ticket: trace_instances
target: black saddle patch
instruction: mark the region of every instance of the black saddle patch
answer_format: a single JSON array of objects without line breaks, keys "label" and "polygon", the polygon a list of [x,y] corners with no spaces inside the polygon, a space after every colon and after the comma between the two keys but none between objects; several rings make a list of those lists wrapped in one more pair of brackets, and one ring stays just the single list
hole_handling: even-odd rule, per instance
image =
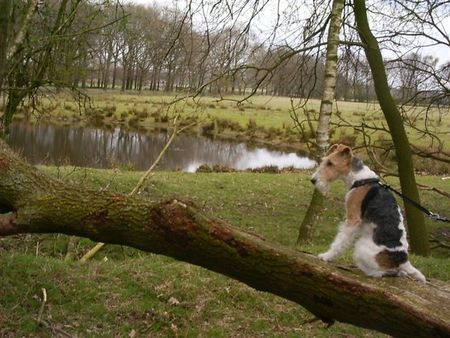
[{"label": "black saddle patch", "polygon": [[397,203],[391,192],[376,183],[368,192],[362,202],[361,209],[362,217],[364,221],[374,223],[376,226],[374,230],[373,239],[377,245],[383,245],[389,248],[397,247],[403,245],[400,241],[403,234],[403,230],[399,229],[400,217]]}]

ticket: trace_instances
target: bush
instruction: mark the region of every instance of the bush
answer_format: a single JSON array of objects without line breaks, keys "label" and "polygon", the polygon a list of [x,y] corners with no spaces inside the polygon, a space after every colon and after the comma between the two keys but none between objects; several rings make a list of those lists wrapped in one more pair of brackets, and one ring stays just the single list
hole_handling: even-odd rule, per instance
[{"label": "bush", "polygon": [[250,131],[255,131],[258,127],[256,122],[255,119],[251,118],[250,118],[248,123],[247,125],[247,129]]},{"label": "bush", "polygon": [[169,115],[167,114],[163,115],[162,115],[160,119],[160,122],[165,123],[167,123],[169,120]]},{"label": "bush", "polygon": [[216,124],[213,120],[212,122],[205,124],[204,124],[201,126],[202,132],[204,135],[208,135],[211,136],[215,134],[216,130]]},{"label": "bush", "polygon": [[140,119],[144,119],[148,117],[149,115],[147,111],[141,111],[142,112],[138,112],[136,115],[136,117]]},{"label": "bush", "polygon": [[201,173],[210,173],[212,172],[212,168],[208,165],[207,164],[203,164],[201,165],[197,168],[196,172]]},{"label": "bush", "polygon": [[86,110],[86,115],[89,122],[90,123],[95,126],[98,127],[103,125],[103,121],[105,117],[102,110],[97,108],[91,108]]},{"label": "bush", "polygon": [[131,118],[128,121],[128,123],[129,127],[134,128],[138,128],[139,126],[139,118],[135,116]]},{"label": "bush", "polygon": [[340,143],[353,147],[356,145],[357,136],[354,134],[347,134],[346,131],[342,131],[334,143]]},{"label": "bush", "polygon": [[216,121],[217,127],[219,131],[224,131],[222,130],[229,129],[235,131],[242,131],[242,129],[241,125],[237,122],[222,118],[218,118],[214,121]]},{"label": "bush", "polygon": [[116,112],[117,108],[115,105],[111,105],[110,107],[109,105],[105,107],[104,110],[106,112],[106,116],[109,117],[114,116],[112,115]]}]

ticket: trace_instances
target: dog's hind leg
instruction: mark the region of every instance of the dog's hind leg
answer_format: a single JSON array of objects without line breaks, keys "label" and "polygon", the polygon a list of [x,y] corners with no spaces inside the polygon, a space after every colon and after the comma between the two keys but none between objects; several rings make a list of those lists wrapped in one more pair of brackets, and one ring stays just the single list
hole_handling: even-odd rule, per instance
[{"label": "dog's hind leg", "polygon": [[377,246],[370,238],[364,237],[364,235],[356,242],[354,250],[353,257],[355,263],[361,271],[362,271],[367,275],[373,277],[383,277],[385,273],[379,266],[376,261],[375,257],[382,249]]}]

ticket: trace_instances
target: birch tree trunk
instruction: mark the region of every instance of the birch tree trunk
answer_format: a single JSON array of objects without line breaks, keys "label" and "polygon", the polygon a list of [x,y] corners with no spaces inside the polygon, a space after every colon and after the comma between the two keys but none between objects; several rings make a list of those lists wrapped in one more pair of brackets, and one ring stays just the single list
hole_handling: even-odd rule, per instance
[{"label": "birch tree trunk", "polygon": [[131,196],[105,191],[100,192],[69,184],[50,178],[24,162],[8,148],[4,142],[0,140],[0,210],[10,213],[0,214],[0,237],[21,233],[60,233],[87,237],[95,241],[127,245],[142,250],[168,256],[203,267],[236,279],[258,290],[269,292],[298,303],[324,321],[331,323],[335,320],[379,331],[399,337],[450,337],[450,285],[436,280],[426,285],[404,278],[375,279],[362,276],[321,261],[315,257],[269,243],[260,237],[230,225],[219,219],[206,215],[191,203],[174,200],[164,201],[154,204],[137,196]]},{"label": "birch tree trunk", "polygon": [[[335,98],[335,89],[336,85],[339,36],[342,19],[342,13],[344,6],[344,0],[333,0],[330,22],[327,40],[327,47],[323,88],[318,125],[316,133],[317,155],[315,160],[319,160],[325,155],[329,145],[329,129],[332,110],[332,105]],[[324,196],[316,189],[315,189],[307,211],[300,227],[297,244],[306,243],[310,241],[312,237],[313,230],[320,218],[320,214],[323,210],[324,202]]]},{"label": "birch tree trunk", "polygon": [[[389,127],[396,153],[401,189],[404,194],[416,202],[420,204],[420,199],[415,178],[412,154],[408,139],[400,113],[390,92],[383,60],[378,43],[371,31],[368,21],[365,0],[354,0],[354,7],[357,29],[360,38],[363,43],[366,56],[371,69],[374,82],[375,89],[379,103]],[[404,203],[407,224],[409,232],[411,249],[414,253],[427,256],[429,252],[428,235],[424,220],[424,214],[409,203]]]}]

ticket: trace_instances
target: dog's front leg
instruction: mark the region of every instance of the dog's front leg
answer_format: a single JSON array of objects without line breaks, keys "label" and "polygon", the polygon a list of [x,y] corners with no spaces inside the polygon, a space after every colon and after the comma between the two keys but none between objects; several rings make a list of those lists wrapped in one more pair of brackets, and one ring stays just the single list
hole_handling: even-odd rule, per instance
[{"label": "dog's front leg", "polygon": [[341,253],[352,244],[356,236],[358,227],[351,225],[347,222],[340,225],[339,230],[335,238],[328,251],[324,253],[318,255],[319,258],[325,261],[330,261],[332,260]]}]

